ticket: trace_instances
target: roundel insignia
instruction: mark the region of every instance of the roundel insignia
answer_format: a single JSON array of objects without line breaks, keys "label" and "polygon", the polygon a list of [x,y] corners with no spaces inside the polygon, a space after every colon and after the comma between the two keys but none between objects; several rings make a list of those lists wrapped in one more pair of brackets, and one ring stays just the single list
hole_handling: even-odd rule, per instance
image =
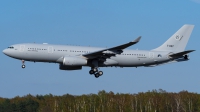
[{"label": "roundel insignia", "polygon": [[181,36],[180,38],[180,35],[176,35],[175,38],[176,40],[180,40]]}]

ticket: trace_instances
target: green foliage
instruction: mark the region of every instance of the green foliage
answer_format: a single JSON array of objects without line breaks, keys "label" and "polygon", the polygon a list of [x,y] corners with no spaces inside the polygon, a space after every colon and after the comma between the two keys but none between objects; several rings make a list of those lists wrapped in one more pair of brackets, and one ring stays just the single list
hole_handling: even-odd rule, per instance
[{"label": "green foliage", "polygon": [[38,108],[39,108],[39,104],[38,102],[33,100],[29,98],[22,98],[21,97],[22,101],[14,101],[11,99],[12,100],[6,99],[0,104],[0,112],[37,112]]},{"label": "green foliage", "polygon": [[17,97],[10,99],[4,98],[0,98],[0,112],[75,112],[130,112],[184,112],[200,112],[200,94],[194,93],[190,93],[187,91],[182,91],[178,93],[169,93],[161,89],[157,90],[153,90],[145,93],[142,92],[137,94],[125,94],[119,93],[115,94],[111,91],[112,92],[107,92],[103,90],[98,92],[98,94],[91,94],[78,96],[67,94],[60,96],[53,96],[52,94],[44,95],[39,95],[33,96],[29,94],[29,95],[22,97],[17,96]]}]

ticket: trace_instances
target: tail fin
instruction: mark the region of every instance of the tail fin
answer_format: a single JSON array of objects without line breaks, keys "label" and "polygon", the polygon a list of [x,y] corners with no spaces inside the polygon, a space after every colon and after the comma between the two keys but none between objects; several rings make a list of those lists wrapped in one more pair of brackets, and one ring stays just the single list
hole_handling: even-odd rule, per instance
[{"label": "tail fin", "polygon": [[188,24],[184,25],[174,34],[163,44],[159,47],[155,49],[152,50],[161,51],[172,51],[179,52],[184,51],[189,39],[191,34],[194,27],[194,25],[186,25]]}]

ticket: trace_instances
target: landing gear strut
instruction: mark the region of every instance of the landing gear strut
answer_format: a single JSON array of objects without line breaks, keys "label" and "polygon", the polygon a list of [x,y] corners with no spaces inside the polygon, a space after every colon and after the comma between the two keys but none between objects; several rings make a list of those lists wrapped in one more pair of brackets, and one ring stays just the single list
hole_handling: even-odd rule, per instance
[{"label": "landing gear strut", "polygon": [[26,67],[24,63],[26,62],[23,60],[22,61],[22,68],[24,69]]}]

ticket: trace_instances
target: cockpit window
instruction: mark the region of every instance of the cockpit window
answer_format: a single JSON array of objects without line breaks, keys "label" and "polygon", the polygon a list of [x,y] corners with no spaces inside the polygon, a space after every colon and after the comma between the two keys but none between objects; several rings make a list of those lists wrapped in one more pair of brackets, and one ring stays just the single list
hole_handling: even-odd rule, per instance
[{"label": "cockpit window", "polygon": [[7,48],[11,49],[15,49],[14,48],[13,46],[11,46]]}]

